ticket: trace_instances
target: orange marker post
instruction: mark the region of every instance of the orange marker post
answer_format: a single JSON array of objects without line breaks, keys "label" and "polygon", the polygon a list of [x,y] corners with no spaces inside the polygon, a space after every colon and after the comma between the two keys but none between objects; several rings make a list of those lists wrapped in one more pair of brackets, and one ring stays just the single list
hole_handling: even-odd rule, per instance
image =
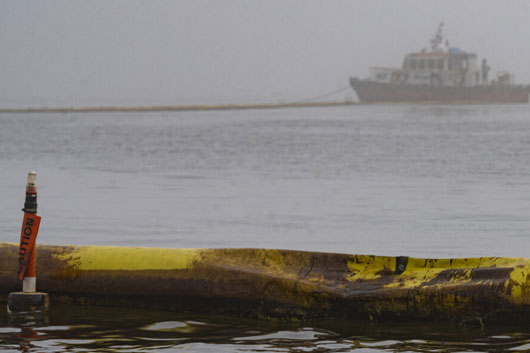
[{"label": "orange marker post", "polygon": [[24,217],[22,225],[19,250],[18,259],[18,268],[17,270],[18,278],[23,281],[23,292],[32,293],[36,291],[36,240],[39,228],[41,217],[36,215],[37,211],[37,197],[36,172],[30,172],[28,175],[26,190],[26,197],[24,207]]},{"label": "orange marker post", "polygon": [[18,278],[23,281],[23,288],[22,292],[13,292],[8,295],[8,313],[16,315],[18,313],[39,313],[45,311],[49,306],[49,294],[41,292],[36,292],[36,240],[40,224],[41,217],[36,215],[37,211],[37,195],[36,172],[28,173],[26,192],[26,197],[23,210],[24,216],[22,225],[18,255],[17,272]]}]

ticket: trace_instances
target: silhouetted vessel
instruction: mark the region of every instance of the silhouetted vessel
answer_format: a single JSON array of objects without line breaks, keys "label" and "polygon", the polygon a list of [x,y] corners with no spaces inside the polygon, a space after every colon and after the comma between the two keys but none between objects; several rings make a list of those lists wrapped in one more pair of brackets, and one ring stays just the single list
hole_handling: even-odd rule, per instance
[{"label": "silhouetted vessel", "polygon": [[350,83],[361,102],[404,103],[528,103],[529,99],[530,86],[515,85],[513,81],[513,75],[505,71],[497,72],[496,79],[489,81],[488,76],[490,68],[484,58],[479,68],[477,54],[463,51],[458,48],[450,47],[448,42],[443,43],[442,22],[431,42],[431,51],[424,50],[420,52],[407,54],[403,62],[402,68],[371,67],[369,79],[350,78]]}]

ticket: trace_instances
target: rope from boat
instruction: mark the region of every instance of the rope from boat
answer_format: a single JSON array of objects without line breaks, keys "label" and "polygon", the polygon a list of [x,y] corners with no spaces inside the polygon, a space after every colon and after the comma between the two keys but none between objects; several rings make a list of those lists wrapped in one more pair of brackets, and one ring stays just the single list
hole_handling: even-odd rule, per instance
[{"label": "rope from boat", "polygon": [[307,103],[320,100],[342,92],[347,90],[351,90],[351,86],[345,86],[330,92],[316,96],[297,101],[293,102],[296,103]]}]

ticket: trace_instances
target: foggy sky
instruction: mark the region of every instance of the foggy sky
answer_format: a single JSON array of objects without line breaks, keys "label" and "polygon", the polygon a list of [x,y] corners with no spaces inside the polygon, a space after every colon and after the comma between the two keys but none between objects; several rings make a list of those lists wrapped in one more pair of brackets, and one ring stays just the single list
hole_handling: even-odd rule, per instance
[{"label": "foggy sky", "polygon": [[[302,100],[347,86],[349,76],[366,77],[370,66],[400,66],[405,54],[428,46],[439,22],[445,21],[445,33],[451,44],[487,58],[493,71],[506,69],[514,73],[517,83],[530,83],[530,45],[527,39],[529,32],[530,2],[526,0],[437,0],[357,0],[345,1],[323,0],[235,0],[107,1],[7,1],[0,0],[0,107],[17,107],[168,104],[196,104],[269,102]],[[354,95],[349,90],[332,98],[340,99]]]}]

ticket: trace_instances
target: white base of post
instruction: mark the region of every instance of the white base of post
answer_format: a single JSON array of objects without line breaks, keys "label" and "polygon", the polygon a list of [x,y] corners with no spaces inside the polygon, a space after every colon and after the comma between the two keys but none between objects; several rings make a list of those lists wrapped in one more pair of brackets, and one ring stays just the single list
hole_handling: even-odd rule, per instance
[{"label": "white base of post", "polygon": [[32,293],[36,292],[36,277],[25,277],[23,281],[23,292],[26,293]]}]

